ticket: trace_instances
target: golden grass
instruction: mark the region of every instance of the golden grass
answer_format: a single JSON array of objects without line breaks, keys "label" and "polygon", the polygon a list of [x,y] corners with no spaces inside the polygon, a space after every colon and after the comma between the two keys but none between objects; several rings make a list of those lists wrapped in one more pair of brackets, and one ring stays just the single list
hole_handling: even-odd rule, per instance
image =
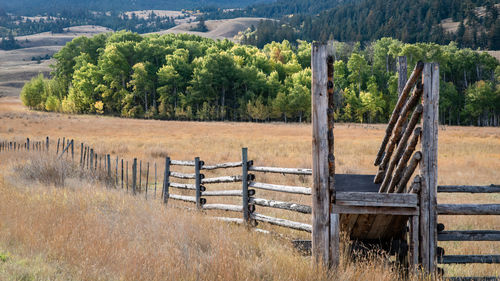
[{"label": "golden grass", "polygon": [[[157,201],[148,201],[84,181],[69,181],[65,188],[52,188],[22,180],[16,173],[3,173],[0,180],[0,240],[7,250],[31,257],[42,255],[47,259],[46,263],[56,262],[60,265],[59,273],[69,280],[399,280],[398,273],[382,261],[370,260],[354,264],[346,262],[335,272],[329,273],[318,267],[312,267],[310,259],[295,252],[287,242],[280,238],[248,231],[242,227],[218,223],[201,214],[171,207],[166,208]],[[17,164],[13,154],[2,158],[10,162],[1,166],[12,171],[12,166]],[[29,276],[38,276],[43,273],[31,272]],[[0,263],[0,271],[5,266]]]},{"label": "golden grass", "polygon": [[[182,122],[126,119],[92,116],[73,116],[50,113],[31,112],[22,107],[18,99],[4,99],[0,100],[0,131],[2,138],[24,141],[26,137],[42,141],[47,135],[51,137],[51,151],[55,150],[56,137],[73,137],[78,148],[81,141],[91,145],[100,153],[110,153],[125,158],[130,163],[133,157],[158,164],[158,174],[162,175],[164,156],[169,155],[172,159],[191,160],[197,155],[208,164],[241,160],[241,147],[249,147],[249,157],[256,165],[311,168],[311,127],[307,124],[270,124],[215,122]],[[439,130],[439,184],[500,184],[500,128],[444,127]],[[385,125],[336,124],[335,132],[336,168],[339,173],[375,174],[376,169],[372,164],[385,130]],[[446,225],[446,229],[491,229],[500,230],[500,218],[496,216],[475,216],[451,217],[443,216],[438,220]],[[445,249],[447,254],[485,254],[500,253],[499,242],[440,243]],[[447,275],[499,275],[500,271],[495,265],[476,265],[472,266],[445,266]],[[445,195],[439,196],[439,202],[458,203],[500,203],[500,195]],[[310,177],[271,175],[257,174],[257,182],[310,186]],[[311,204],[306,196],[280,194],[259,191],[257,197]],[[310,216],[275,210],[268,210],[259,207],[257,211],[265,214],[310,223]],[[270,227],[261,223],[260,227],[283,233],[288,236],[306,238],[307,234]],[[205,173],[207,177],[238,174],[238,168]],[[217,186],[206,186],[212,190],[241,188],[237,183]],[[239,199],[215,199],[220,202],[238,204]],[[191,168],[173,167],[177,171],[193,172]],[[169,209],[167,213],[174,212],[178,216],[183,216],[182,212]],[[146,206],[157,204],[139,201]],[[209,203],[215,203],[214,199],[209,198]],[[227,214],[212,212],[211,214]]]}]

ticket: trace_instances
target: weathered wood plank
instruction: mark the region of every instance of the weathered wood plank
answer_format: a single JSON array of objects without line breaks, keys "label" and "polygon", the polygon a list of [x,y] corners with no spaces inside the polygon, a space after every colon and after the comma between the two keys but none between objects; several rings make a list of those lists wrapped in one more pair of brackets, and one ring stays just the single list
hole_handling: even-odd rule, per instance
[{"label": "weathered wood plank", "polygon": [[218,190],[214,191],[206,191],[201,193],[201,196],[205,197],[206,196],[237,196],[241,197],[243,194],[242,190]]},{"label": "weathered wood plank", "polygon": [[170,185],[170,187],[181,189],[192,190],[196,190],[196,188],[194,184],[184,184],[171,182]]},{"label": "weathered wood plank", "polygon": [[500,193],[500,185],[495,185],[491,184],[493,185],[484,186],[480,186],[460,185],[444,185],[438,186],[438,190],[436,191],[443,193]]},{"label": "weathered wood plank", "polygon": [[446,255],[438,257],[438,263],[445,264],[460,264],[481,263],[486,263],[490,264],[495,263],[500,263],[500,255]]},{"label": "weathered wood plank", "polygon": [[437,207],[437,213],[440,215],[500,215],[500,204],[438,204]]},{"label": "weathered wood plank", "polygon": [[243,224],[244,222],[244,220],[240,218],[236,218],[222,217],[213,217],[213,219],[217,219],[216,220],[230,223]]},{"label": "weathered wood plank", "polygon": [[336,196],[336,200],[343,203],[336,203],[346,205],[350,202],[356,202],[375,203],[379,205],[370,205],[373,206],[391,206],[416,207],[418,202],[418,196],[414,194],[391,194],[383,193],[361,192],[337,192]]},{"label": "weathered wood plank", "polygon": [[209,178],[203,179],[201,181],[202,184],[209,184],[222,183],[241,182],[242,180],[242,176],[238,175],[234,176],[225,176],[213,178]]},{"label": "weathered wood plank", "polygon": [[223,204],[204,204],[202,207],[203,210],[221,210],[225,211],[242,212],[242,206],[237,205]]},{"label": "weathered wood plank", "polygon": [[265,222],[274,225],[290,228],[292,229],[305,231],[311,233],[312,231],[312,226],[308,224],[297,222],[292,221],[284,219],[276,218],[256,213],[254,213],[250,216],[255,220]]},{"label": "weathered wood plank", "polygon": [[500,231],[490,230],[457,230],[455,231],[446,231],[438,232],[438,241],[500,241]]},{"label": "weathered wood plank", "polygon": [[169,164],[176,166],[193,166],[194,168],[195,164],[194,161],[190,161],[176,160],[171,160],[171,163]]},{"label": "weathered wood plank", "polygon": [[176,172],[171,171],[170,173],[170,177],[181,179],[195,179],[196,177],[194,173],[192,174]]},{"label": "weathered wood plank", "polygon": [[416,215],[419,211],[418,207],[407,208],[399,207],[384,207],[362,206],[351,206],[335,205],[332,209],[332,213],[347,214],[377,214],[400,215],[404,215],[411,216]]},{"label": "weathered wood plank", "polygon": [[173,194],[169,193],[168,196],[169,199],[184,201],[185,202],[196,203],[196,197],[192,196],[188,196]]},{"label": "weathered wood plank", "polygon": [[298,212],[306,214],[311,214],[312,211],[310,206],[294,203],[271,200],[259,198],[251,198],[250,203],[260,206],[274,208],[281,209]]},{"label": "weathered wood plank", "polygon": [[249,171],[261,172],[268,173],[291,174],[296,175],[312,175],[312,170],[310,169],[296,168],[290,168],[270,167],[265,167],[251,166],[253,167],[249,167]]},{"label": "weathered wood plank", "polygon": [[290,193],[296,194],[311,195],[311,188],[294,186],[290,186],[271,184],[256,182],[249,182],[249,187],[265,190],[275,191],[279,192]]},{"label": "weathered wood plank", "polygon": [[202,168],[202,170],[211,170],[220,169],[231,168],[240,167],[242,166],[242,162],[230,162],[226,163],[222,163],[213,165],[204,165]]}]

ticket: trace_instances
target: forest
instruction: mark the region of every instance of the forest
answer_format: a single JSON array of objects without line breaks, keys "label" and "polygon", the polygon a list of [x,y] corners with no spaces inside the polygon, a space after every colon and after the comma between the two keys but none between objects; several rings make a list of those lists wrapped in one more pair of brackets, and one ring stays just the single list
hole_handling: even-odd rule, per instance
[{"label": "forest", "polygon": [[[236,44],[227,40],[214,40],[186,34],[149,35],[145,36],[130,32],[120,32],[98,35],[91,38],[77,37],[54,55],[55,63],[51,79],[38,76],[25,85],[21,94],[22,103],[34,109],[69,113],[100,114],[135,118],[150,118],[172,120],[284,121],[289,122],[306,122],[310,120],[310,43],[299,41],[294,45],[287,41],[269,43],[260,49],[254,46]],[[500,71],[499,62],[489,54],[461,48],[454,43],[443,45],[432,43],[409,44],[390,38],[383,38],[361,47],[360,42],[352,44],[338,42],[334,43],[335,66],[336,109],[335,114],[338,121],[367,123],[386,122],[397,99],[397,87],[396,58],[403,55],[407,57],[409,72],[419,60],[439,62],[440,66],[440,121],[445,124],[491,126],[498,126],[500,113]]]},{"label": "forest", "polygon": [[[279,19],[280,30],[286,29],[287,32],[274,33],[276,24],[272,21],[263,22],[255,31],[248,34],[249,40],[258,46],[274,41],[291,40],[298,38],[309,41],[317,40],[324,41],[332,39],[344,42],[370,42],[385,37],[391,37],[407,43],[426,42],[432,42],[440,44],[448,44],[453,41],[457,42],[459,47],[479,48],[494,50],[500,50],[500,20],[498,16],[498,0],[348,0],[342,1],[320,0],[315,1],[307,0],[281,0],[271,3],[256,4],[245,9],[230,11],[219,9],[205,9],[208,18],[225,18],[247,16],[253,16]],[[460,24],[457,31],[449,32],[442,27],[441,22],[445,19],[450,19]]]}]

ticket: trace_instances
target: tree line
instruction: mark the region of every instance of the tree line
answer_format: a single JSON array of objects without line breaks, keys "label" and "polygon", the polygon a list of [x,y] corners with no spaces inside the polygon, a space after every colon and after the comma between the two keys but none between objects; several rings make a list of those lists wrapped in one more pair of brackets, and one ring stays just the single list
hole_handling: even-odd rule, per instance
[{"label": "tree line", "polygon": [[[260,48],[253,46],[236,44],[227,40],[214,40],[186,34],[149,35],[142,36],[135,33],[122,31],[111,34],[103,34],[88,38],[84,37],[76,38],[54,55],[55,60],[53,78],[36,77],[23,88],[21,98],[25,105],[35,109],[71,113],[102,114],[126,117],[177,120],[283,121],[288,122],[302,122],[310,120],[310,88],[311,80],[310,57],[310,43],[301,40],[294,45],[287,41],[269,43]],[[440,66],[440,119],[442,123],[464,125],[498,125],[500,112],[499,62],[489,54],[460,48],[454,42],[444,46],[433,43],[408,44],[392,38],[383,38],[361,48],[361,43],[350,44],[338,42],[334,43],[336,119],[340,121],[370,123],[387,121],[397,99],[397,56],[407,56],[410,71],[419,60],[439,62]]]},{"label": "tree line", "polygon": [[[279,28],[275,27],[276,23],[272,21],[264,22],[256,31],[247,35],[250,40],[259,41],[258,46],[273,41],[290,40],[295,37],[310,41],[316,40],[323,41],[331,39],[350,42],[370,42],[383,37],[392,37],[407,43],[426,42],[432,42],[440,44],[447,44],[453,41],[458,42],[460,47],[478,48],[494,50],[500,50],[500,24],[499,13],[496,0],[442,0],[438,1],[422,0],[363,0],[359,1],[299,0],[280,0],[275,2],[258,4],[245,9],[230,11],[219,9],[204,9],[208,13],[207,18],[228,18],[245,16],[264,17],[279,19]],[[459,23],[458,30],[451,31],[444,28],[441,22],[446,19],[450,19],[455,22]],[[277,34],[273,33],[276,28],[281,32]],[[261,38],[268,38],[272,41],[265,41]]]}]

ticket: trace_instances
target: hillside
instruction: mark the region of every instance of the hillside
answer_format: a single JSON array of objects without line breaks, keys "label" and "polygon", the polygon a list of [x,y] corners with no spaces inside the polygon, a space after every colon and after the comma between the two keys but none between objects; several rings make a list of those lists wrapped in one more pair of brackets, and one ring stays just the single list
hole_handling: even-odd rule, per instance
[{"label": "hillside", "polygon": [[228,39],[232,40],[237,34],[246,30],[252,26],[257,26],[261,20],[267,20],[264,18],[235,18],[233,19],[209,20],[205,22],[208,30],[207,32],[191,31],[199,22],[183,23],[178,25],[170,29],[153,33],[161,34],[174,33],[174,34],[185,33],[192,34],[213,39]]},{"label": "hillside", "polygon": [[41,73],[48,77],[51,70],[50,65],[55,62],[50,58],[57,52],[68,42],[77,37],[82,36],[90,37],[96,34],[110,32],[111,30],[98,26],[74,26],[76,27],[67,28],[65,33],[55,34],[47,32],[25,36],[16,37],[22,48],[14,50],[0,50],[0,97],[5,96],[19,96],[21,89],[27,81]]}]

